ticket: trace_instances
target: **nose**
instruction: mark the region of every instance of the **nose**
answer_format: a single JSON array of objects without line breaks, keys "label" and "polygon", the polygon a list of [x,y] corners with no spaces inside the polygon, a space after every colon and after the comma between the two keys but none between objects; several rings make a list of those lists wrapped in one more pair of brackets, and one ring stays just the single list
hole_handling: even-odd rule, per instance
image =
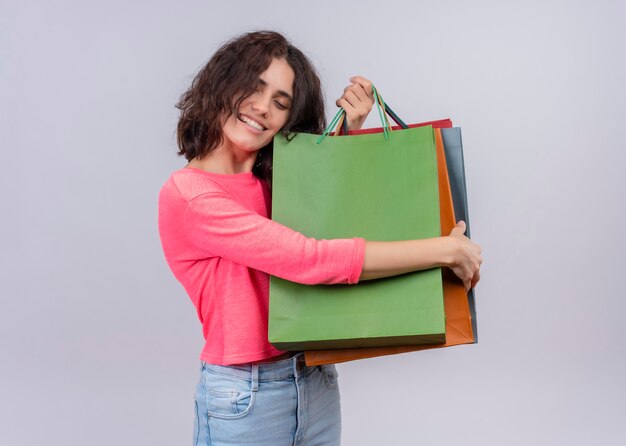
[{"label": "nose", "polygon": [[264,115],[268,112],[271,99],[268,95],[262,94],[253,95],[255,96],[252,102],[252,107],[256,112]]}]

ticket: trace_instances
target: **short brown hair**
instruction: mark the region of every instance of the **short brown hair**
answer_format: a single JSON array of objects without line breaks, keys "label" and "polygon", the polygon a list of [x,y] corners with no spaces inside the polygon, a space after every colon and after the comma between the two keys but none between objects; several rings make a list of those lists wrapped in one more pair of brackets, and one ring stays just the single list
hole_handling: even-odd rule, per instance
[{"label": "short brown hair", "polygon": [[[312,64],[301,51],[289,43],[285,37],[279,33],[271,31],[259,31],[244,34],[224,44],[197,74],[190,87],[181,97],[177,105],[181,112],[177,128],[178,154],[189,160],[197,157],[201,158],[219,146],[223,141],[221,118],[236,113],[242,101],[255,91],[260,74],[268,68],[274,58],[284,58],[295,73],[293,89],[293,98],[288,119],[281,132],[287,139],[294,132],[321,133],[326,126],[323,97],[319,78]],[[259,151],[253,171],[259,177],[270,180],[272,164],[272,142]]]}]

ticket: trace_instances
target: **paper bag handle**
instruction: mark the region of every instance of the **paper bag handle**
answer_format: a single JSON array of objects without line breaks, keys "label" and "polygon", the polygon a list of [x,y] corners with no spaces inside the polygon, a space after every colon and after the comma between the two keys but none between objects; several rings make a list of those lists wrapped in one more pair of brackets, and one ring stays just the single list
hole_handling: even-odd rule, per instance
[{"label": "paper bag handle", "polygon": [[[387,115],[391,117],[395,123],[404,129],[409,128],[407,124],[402,121],[397,115],[384,101],[373,84],[372,86],[372,90],[375,102],[382,125],[385,139],[388,140],[388,132],[392,130],[388,120]],[[347,123],[345,119],[346,111],[341,107],[325,130],[323,134],[318,138],[317,143],[318,145],[334,128],[338,129],[336,133],[338,136],[343,131],[346,135],[348,132]]]}]

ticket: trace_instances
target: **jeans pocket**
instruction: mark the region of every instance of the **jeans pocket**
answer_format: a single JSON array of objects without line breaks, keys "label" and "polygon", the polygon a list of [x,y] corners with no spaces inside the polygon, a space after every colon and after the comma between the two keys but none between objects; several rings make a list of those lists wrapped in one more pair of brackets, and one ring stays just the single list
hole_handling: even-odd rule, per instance
[{"label": "jeans pocket", "polygon": [[206,396],[206,405],[209,417],[225,419],[232,419],[241,418],[247,415],[252,409],[254,405],[256,397],[256,392],[252,392],[251,387],[251,381],[231,376],[205,372]]},{"label": "jeans pocket", "polygon": [[337,388],[338,384],[338,373],[335,366],[331,364],[332,365],[324,365],[320,366],[322,372],[324,377],[324,381],[326,385],[329,389],[333,389]]}]

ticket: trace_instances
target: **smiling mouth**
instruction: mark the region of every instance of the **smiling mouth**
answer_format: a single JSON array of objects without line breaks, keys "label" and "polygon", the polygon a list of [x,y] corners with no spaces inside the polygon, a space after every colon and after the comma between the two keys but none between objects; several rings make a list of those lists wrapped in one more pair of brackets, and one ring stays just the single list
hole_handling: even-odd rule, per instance
[{"label": "smiling mouth", "polygon": [[238,117],[240,121],[244,122],[245,123],[251,127],[257,130],[262,131],[267,130],[262,125],[255,121],[245,116],[241,115],[238,116]]}]

